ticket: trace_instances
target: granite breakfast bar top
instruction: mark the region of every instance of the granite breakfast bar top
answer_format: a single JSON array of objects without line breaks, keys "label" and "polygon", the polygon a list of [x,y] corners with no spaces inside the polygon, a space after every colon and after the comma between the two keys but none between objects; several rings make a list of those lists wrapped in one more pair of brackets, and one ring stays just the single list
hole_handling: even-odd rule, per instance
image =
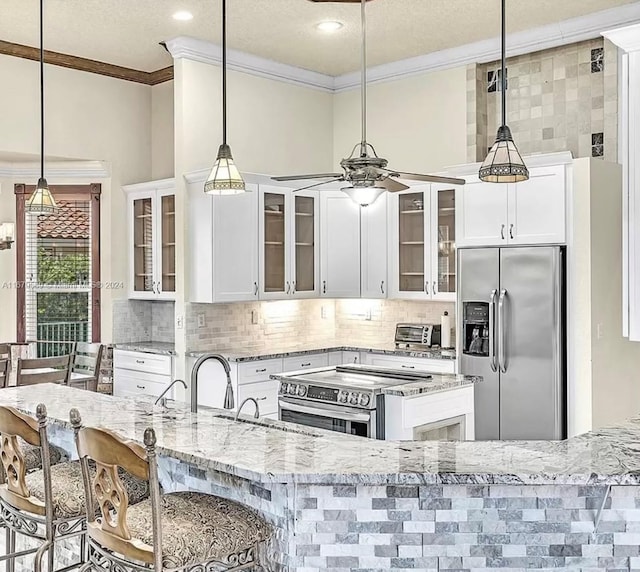
[{"label": "granite breakfast bar top", "polygon": [[151,425],[156,431],[158,453],[207,470],[214,470],[261,483],[343,484],[379,485],[402,484],[640,484],[640,418],[560,442],[515,441],[491,442],[458,442],[452,441],[410,442],[378,441],[268,420],[254,420],[244,415],[237,423],[228,411],[204,408],[196,414],[191,413],[185,404],[173,403],[170,408],[155,407],[148,398],[118,398],[53,384],[34,386],[10,387],[0,390],[0,405],[9,405],[33,415],[39,402],[46,405],[51,423],[69,429],[69,408],[78,408],[86,425],[107,427],[132,440],[142,442],[144,430]]}]

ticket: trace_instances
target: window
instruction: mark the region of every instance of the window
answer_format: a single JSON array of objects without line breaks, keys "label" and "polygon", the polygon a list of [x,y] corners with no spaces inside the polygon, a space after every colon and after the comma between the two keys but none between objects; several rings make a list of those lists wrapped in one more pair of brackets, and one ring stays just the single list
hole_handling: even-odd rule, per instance
[{"label": "window", "polygon": [[46,356],[70,353],[74,343],[79,341],[100,342],[100,254],[99,250],[100,212],[100,185],[76,186],[52,186],[51,191],[59,207],[55,213],[48,215],[38,215],[25,212],[25,202],[33,191],[33,187],[16,185],[17,224],[16,245],[18,264],[18,287],[17,291],[18,317],[18,341],[37,342],[37,356]]}]

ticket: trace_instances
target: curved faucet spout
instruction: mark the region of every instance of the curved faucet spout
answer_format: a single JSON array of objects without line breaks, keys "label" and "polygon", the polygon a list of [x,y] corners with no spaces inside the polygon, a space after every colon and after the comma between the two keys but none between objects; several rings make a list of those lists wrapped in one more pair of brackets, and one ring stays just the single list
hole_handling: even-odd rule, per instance
[{"label": "curved faucet spout", "polygon": [[183,379],[175,379],[159,396],[154,403],[155,406],[160,402],[163,407],[166,405],[166,398],[165,396],[175,384],[180,383],[184,386],[185,390],[189,389]]},{"label": "curved faucet spout", "polygon": [[248,397],[242,402],[237,411],[235,417],[235,421],[237,421],[242,410],[244,406],[247,402],[253,402],[255,406],[254,418],[258,419],[260,415],[259,408],[258,400],[252,397]]},{"label": "curved faucet spout", "polygon": [[198,393],[198,373],[201,366],[206,362],[210,360],[218,361],[224,368],[227,380],[224,403],[223,407],[226,409],[233,409],[235,405],[234,400],[234,395],[230,372],[231,370],[230,365],[226,358],[218,354],[212,353],[205,354],[198,358],[191,372],[191,412],[197,412],[198,405],[197,401]]}]

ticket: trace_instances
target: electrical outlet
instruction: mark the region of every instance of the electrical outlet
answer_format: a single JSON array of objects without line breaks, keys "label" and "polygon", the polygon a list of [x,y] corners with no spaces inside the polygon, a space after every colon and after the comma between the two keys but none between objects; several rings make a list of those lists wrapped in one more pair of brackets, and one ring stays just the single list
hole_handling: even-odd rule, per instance
[{"label": "electrical outlet", "polygon": [[254,310],[251,311],[251,324],[253,325],[257,325],[258,323],[258,311],[254,309]]},{"label": "electrical outlet", "polygon": [[327,313],[326,306],[322,305],[324,306],[321,306],[321,317],[322,319],[326,319],[327,317]]},{"label": "electrical outlet", "polygon": [[176,317],[176,324],[178,329],[183,329],[184,327],[184,319],[182,315]]},{"label": "electrical outlet", "polygon": [[204,328],[206,324],[205,321],[205,314],[198,314],[197,319],[198,328]]}]

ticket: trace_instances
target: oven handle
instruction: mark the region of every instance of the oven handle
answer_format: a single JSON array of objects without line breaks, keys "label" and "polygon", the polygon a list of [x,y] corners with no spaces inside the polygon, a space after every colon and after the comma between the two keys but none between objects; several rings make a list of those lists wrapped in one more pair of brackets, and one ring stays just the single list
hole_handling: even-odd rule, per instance
[{"label": "oven handle", "polygon": [[279,409],[287,410],[298,413],[314,415],[318,416],[338,419],[346,421],[369,422],[371,418],[370,414],[360,413],[354,413],[342,410],[342,408],[337,408],[333,409],[310,407],[294,403],[287,401],[279,400]]}]

